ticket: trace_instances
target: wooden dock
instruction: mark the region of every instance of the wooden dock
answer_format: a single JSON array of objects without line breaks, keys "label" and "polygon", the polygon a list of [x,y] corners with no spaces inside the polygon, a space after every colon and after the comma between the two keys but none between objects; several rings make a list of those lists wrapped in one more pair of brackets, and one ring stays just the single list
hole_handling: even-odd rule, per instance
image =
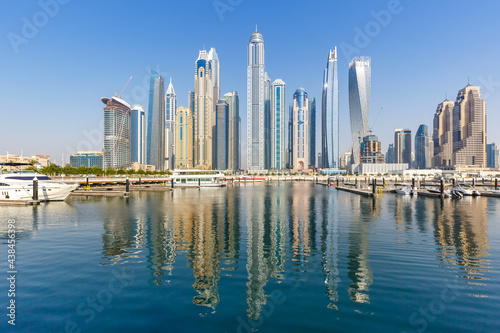
[{"label": "wooden dock", "polygon": [[11,206],[9,205],[18,206],[37,205],[41,204],[40,203],[40,200],[0,200],[0,205],[5,206]]}]

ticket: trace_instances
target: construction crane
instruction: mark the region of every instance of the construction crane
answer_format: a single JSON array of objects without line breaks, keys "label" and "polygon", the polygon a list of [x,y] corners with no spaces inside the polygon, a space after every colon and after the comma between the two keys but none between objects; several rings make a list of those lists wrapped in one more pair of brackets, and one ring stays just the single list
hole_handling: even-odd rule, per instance
[{"label": "construction crane", "polygon": [[116,91],[115,92],[115,96],[119,98],[121,98],[121,96],[123,92],[126,88],[131,80],[133,76],[131,76],[122,90],[119,95],[118,95]]}]

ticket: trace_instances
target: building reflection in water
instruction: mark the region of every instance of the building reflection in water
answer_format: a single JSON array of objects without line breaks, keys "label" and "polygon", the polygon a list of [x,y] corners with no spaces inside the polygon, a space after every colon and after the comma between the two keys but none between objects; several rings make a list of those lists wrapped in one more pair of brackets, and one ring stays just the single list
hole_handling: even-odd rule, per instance
[{"label": "building reflection in water", "polygon": [[145,223],[144,218],[138,229],[137,226],[137,220],[130,216],[129,206],[124,210],[122,198],[104,198],[106,201],[106,209],[101,211],[104,231],[102,235],[103,251],[104,258],[115,264],[130,257],[137,257],[140,250],[144,244],[145,236]]},{"label": "building reflection in water", "polygon": [[300,266],[301,270],[305,270],[305,265],[308,261],[311,254],[311,250],[310,237],[309,233],[310,229],[309,213],[311,209],[309,200],[312,194],[312,187],[308,186],[300,186],[303,184],[300,184],[293,187],[294,190],[290,207],[290,231],[292,254],[291,259],[294,266]]},{"label": "building reflection in water", "polygon": [[433,217],[434,235],[439,256],[438,258],[443,264],[458,267],[463,273],[462,277],[470,284],[480,285],[484,285],[487,279],[483,276],[489,271],[491,261],[485,258],[489,256],[489,246],[487,232],[487,209],[488,199],[465,197],[463,200],[457,201],[452,200],[434,201]]},{"label": "building reflection in water", "polygon": [[338,309],[337,303],[339,299],[339,294],[338,289],[341,282],[339,267],[340,234],[339,227],[338,206],[337,197],[326,194],[322,195],[321,200],[317,200],[318,210],[321,214],[319,218],[321,222],[321,229],[322,233],[321,240],[322,266],[324,276],[324,282],[326,289],[326,294],[329,300],[328,308],[339,310]]},{"label": "building reflection in water", "polygon": [[348,264],[348,276],[351,281],[348,288],[349,295],[352,301],[360,303],[369,303],[369,288],[373,282],[373,274],[369,264],[369,235],[368,231],[367,220],[364,216],[369,216],[372,209],[372,202],[360,196],[351,195],[351,208],[353,215],[350,225],[348,239],[349,243]]},{"label": "building reflection in water", "polygon": [[262,307],[266,304],[267,300],[264,289],[270,278],[274,278],[278,281],[282,280],[285,269],[286,225],[288,212],[287,208],[289,197],[288,188],[284,188],[279,186],[267,186],[265,187],[256,188],[247,199],[247,205],[246,210],[248,214],[246,223],[248,236],[247,261],[246,267],[248,276],[247,287],[247,314],[248,318],[255,320],[259,319],[262,311]]}]

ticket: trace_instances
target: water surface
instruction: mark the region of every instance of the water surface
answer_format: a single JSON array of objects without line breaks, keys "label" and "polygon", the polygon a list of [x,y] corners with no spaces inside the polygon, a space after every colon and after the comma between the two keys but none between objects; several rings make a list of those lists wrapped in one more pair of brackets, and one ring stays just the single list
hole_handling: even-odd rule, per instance
[{"label": "water surface", "polygon": [[[500,206],[497,198],[467,198],[458,201],[419,197],[414,198],[385,194],[376,200],[305,182],[282,183],[240,185],[223,189],[179,189],[164,193],[133,193],[130,198],[78,198],[32,207],[0,207],[0,252],[5,260],[0,260],[0,274],[7,276],[7,246],[6,225],[7,219],[15,219],[17,227],[17,324],[14,330],[8,325],[4,309],[0,321],[0,331],[35,332],[63,332],[72,330],[86,332],[402,332],[487,332],[500,331]],[[5,278],[0,278],[0,307],[6,309],[8,284]]]}]

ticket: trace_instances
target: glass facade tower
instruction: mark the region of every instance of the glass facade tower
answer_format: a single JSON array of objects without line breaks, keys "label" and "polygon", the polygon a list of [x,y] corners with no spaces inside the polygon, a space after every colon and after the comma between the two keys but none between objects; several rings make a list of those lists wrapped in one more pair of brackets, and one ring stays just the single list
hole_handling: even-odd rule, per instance
[{"label": "glass facade tower", "polygon": [[415,167],[418,169],[430,169],[432,166],[433,148],[433,144],[432,139],[428,131],[427,125],[423,124],[419,126],[419,127],[415,136]]},{"label": "glass facade tower", "polygon": [[146,164],[146,118],[144,108],[140,105],[133,105],[131,112],[131,163],[137,162],[140,164]]},{"label": "glass facade tower", "polygon": [[270,168],[278,170],[284,169],[286,166],[286,159],[285,155],[286,145],[286,88],[285,82],[280,79],[276,79],[272,84],[271,91],[270,134]]},{"label": "glass facade tower", "polygon": [[147,164],[154,165],[157,171],[161,171],[164,170],[165,155],[165,99],[164,79],[157,71],[153,70],[151,72],[149,97],[148,118],[147,149]]},{"label": "glass facade tower", "polygon": [[368,119],[369,115],[369,109],[371,82],[371,59],[366,57],[361,57],[359,58],[354,58],[349,65],[349,106],[351,129],[352,149],[351,164],[356,164],[360,163],[360,145],[362,138],[366,136],[367,132]]},{"label": "glass facade tower", "polygon": [[240,127],[239,104],[239,98],[237,92],[233,91],[224,95],[224,98],[227,103],[229,107],[228,130],[228,164],[227,169],[231,171],[235,171],[240,170]]},{"label": "glass facade tower", "polygon": [[334,50],[329,52],[329,54],[326,67],[324,71],[322,102],[322,134],[321,151],[322,161],[321,168],[333,169],[337,169],[340,167],[339,162],[339,104],[339,89],[337,65],[337,49],[335,46]]}]

